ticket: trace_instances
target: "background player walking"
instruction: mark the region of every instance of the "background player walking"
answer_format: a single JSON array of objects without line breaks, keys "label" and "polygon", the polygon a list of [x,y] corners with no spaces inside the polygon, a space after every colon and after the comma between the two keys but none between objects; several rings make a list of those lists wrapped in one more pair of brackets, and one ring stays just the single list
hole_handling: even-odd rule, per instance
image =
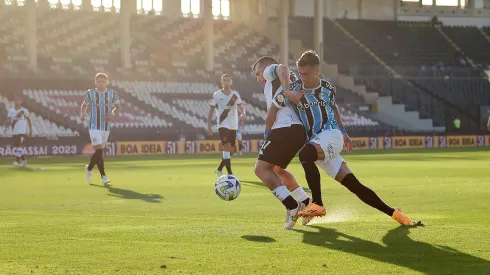
[{"label": "background player walking", "polygon": [[30,114],[28,110],[22,106],[22,102],[20,97],[15,97],[14,102],[15,106],[11,108],[8,112],[7,118],[7,122],[11,123],[13,142],[14,147],[12,151],[16,159],[13,165],[16,166],[27,166],[27,161],[25,157],[24,143],[27,132],[27,123],[29,127],[29,136],[32,136],[32,122],[30,118]]},{"label": "background player walking", "polygon": [[89,126],[89,132],[92,144],[95,150],[88,165],[85,166],[87,182],[92,182],[92,170],[95,165],[97,165],[103,184],[108,185],[110,181],[105,173],[103,155],[103,150],[108,139],[110,131],[111,123],[116,114],[116,110],[119,105],[119,97],[116,91],[107,88],[108,82],[108,76],[102,73],[98,73],[95,78],[96,88],[88,90],[81,106],[81,118],[84,119],[88,108],[89,110],[88,122]]},{"label": "background player walking", "polygon": [[236,138],[239,121],[239,117],[238,115],[240,112],[240,116],[244,116],[244,110],[243,110],[241,97],[237,91],[231,89],[232,85],[232,79],[230,75],[224,74],[221,78],[222,89],[214,93],[210,102],[210,107],[208,115],[208,135],[212,137],[212,122],[213,114],[216,109],[218,131],[223,148],[223,153],[221,162],[215,171],[218,177],[224,174],[222,172],[223,167],[226,167],[228,174],[233,174],[231,166],[231,151],[236,145]]}]

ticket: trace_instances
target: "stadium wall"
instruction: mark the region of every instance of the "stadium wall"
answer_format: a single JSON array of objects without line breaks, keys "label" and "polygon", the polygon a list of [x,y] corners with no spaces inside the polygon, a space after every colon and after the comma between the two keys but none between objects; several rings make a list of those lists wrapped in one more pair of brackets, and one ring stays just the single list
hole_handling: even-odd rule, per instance
[{"label": "stadium wall", "polygon": [[[444,148],[483,147],[490,146],[490,135],[466,135],[464,136],[406,136],[384,137],[368,137],[352,138],[353,146],[353,150],[367,150],[425,148]],[[223,150],[219,140],[201,140],[199,141],[132,141],[124,142],[112,141],[108,142],[105,151],[105,155],[116,156],[157,155],[193,154],[219,153]],[[55,156],[60,155],[65,156],[90,155],[94,152],[91,144],[86,142],[85,138],[62,138],[58,139],[38,138],[31,138],[26,141],[25,147],[28,156]],[[263,144],[263,140],[243,140],[243,152],[258,152]],[[0,138],[0,157],[12,157],[12,152],[11,139],[7,138]]]}]

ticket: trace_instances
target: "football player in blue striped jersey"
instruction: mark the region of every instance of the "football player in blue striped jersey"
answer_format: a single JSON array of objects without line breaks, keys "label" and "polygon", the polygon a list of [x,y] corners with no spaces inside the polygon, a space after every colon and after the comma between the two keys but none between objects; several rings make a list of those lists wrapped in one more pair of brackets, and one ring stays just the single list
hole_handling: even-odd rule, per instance
[{"label": "football player in blue striped jersey", "polygon": [[107,88],[108,82],[108,76],[103,73],[98,73],[95,77],[96,88],[88,90],[81,106],[81,115],[82,120],[84,119],[88,109],[88,121],[90,138],[95,151],[91,158],[90,163],[85,168],[87,181],[92,182],[92,168],[96,165],[101,175],[102,183],[107,186],[110,182],[105,173],[103,156],[103,152],[106,142],[107,144],[111,126],[111,122],[116,115],[116,111],[120,102],[118,93],[116,91]]},{"label": "football player in blue striped jersey", "polygon": [[[403,225],[408,225],[412,223],[409,217],[405,216],[400,209],[391,207],[384,203],[373,190],[362,184],[351,171],[339,153],[345,148],[348,152],[352,150],[351,140],[342,124],[340,113],[335,100],[336,89],[331,83],[320,78],[320,59],[314,51],[305,51],[297,62],[298,71],[300,79],[292,85],[292,90],[304,94],[299,102],[295,104],[297,113],[303,124],[307,135],[308,142],[299,152],[299,159],[304,169],[307,182],[312,192],[312,202],[304,209],[297,214],[303,217],[323,216],[327,213],[322,203],[320,183],[320,175],[317,165],[321,167],[324,171],[354,194],[365,203],[384,213]],[[274,105],[273,112],[292,104],[288,99],[293,93],[283,90],[284,96],[277,96]],[[296,96],[290,99],[295,100]],[[266,124],[266,128],[270,126]]]}]

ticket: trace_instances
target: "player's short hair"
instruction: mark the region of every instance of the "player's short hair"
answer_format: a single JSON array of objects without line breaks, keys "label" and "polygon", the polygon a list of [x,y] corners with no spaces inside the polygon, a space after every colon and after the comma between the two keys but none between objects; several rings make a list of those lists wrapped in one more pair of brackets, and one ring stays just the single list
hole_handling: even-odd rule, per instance
[{"label": "player's short hair", "polygon": [[223,78],[227,77],[229,78],[232,79],[231,75],[227,74],[223,74],[221,77],[221,79],[225,79]]},{"label": "player's short hair", "polygon": [[277,64],[278,62],[271,56],[262,56],[264,57],[260,57],[254,64],[253,63],[252,70],[255,70],[255,67],[259,64]]},{"label": "player's short hair", "polygon": [[297,61],[296,64],[298,67],[311,66],[319,66],[320,64],[320,59],[318,55],[315,51],[311,50],[307,51],[305,51]]},{"label": "player's short hair", "polygon": [[96,80],[100,78],[106,78],[104,79],[108,80],[108,75],[104,73],[97,73],[95,77],[95,81]]}]

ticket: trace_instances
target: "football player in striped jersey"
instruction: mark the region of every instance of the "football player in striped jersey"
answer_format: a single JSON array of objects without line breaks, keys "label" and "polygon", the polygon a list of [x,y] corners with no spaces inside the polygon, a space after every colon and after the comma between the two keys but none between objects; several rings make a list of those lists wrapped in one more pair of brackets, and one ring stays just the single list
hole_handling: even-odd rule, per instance
[{"label": "football player in striped jersey", "polygon": [[98,73],[95,77],[96,88],[88,90],[81,106],[81,118],[84,119],[88,109],[88,121],[90,138],[95,151],[92,156],[89,164],[85,166],[87,182],[92,182],[92,169],[96,164],[101,176],[102,182],[106,187],[111,182],[105,173],[103,155],[103,151],[108,139],[112,121],[116,115],[116,111],[120,102],[118,93],[116,91],[107,88],[108,82],[108,76],[103,73]]},{"label": "football player in striped jersey", "polygon": [[289,101],[288,97],[295,101],[297,98],[284,91],[284,97],[277,97],[273,111],[293,105],[296,107],[296,111],[306,131],[308,142],[299,152],[299,159],[304,169],[307,182],[312,192],[312,202],[297,214],[304,217],[323,216],[326,212],[322,202],[320,183],[320,175],[317,165],[321,167],[324,171],[354,194],[365,203],[391,217],[402,225],[411,225],[412,221],[400,209],[391,207],[384,203],[375,192],[360,182],[347,165],[340,153],[344,148],[348,151],[352,150],[351,140],[342,124],[339,110],[335,100],[336,89],[331,83],[320,78],[320,59],[314,51],[305,51],[297,62],[300,79],[293,83],[292,90],[304,95],[299,102]]}]

